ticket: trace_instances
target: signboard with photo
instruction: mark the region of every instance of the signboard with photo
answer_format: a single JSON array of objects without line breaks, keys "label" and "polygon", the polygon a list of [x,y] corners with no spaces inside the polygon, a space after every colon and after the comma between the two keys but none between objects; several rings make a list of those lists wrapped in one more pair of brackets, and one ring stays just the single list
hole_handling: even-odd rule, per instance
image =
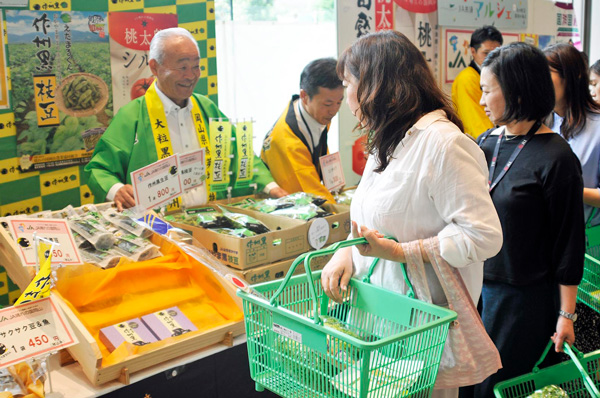
[{"label": "signboard with photo", "polygon": [[108,46],[108,26],[104,12],[42,11],[8,10],[6,16],[8,38],[9,62],[11,67],[13,106],[17,131],[17,155],[20,160],[21,171],[35,171],[88,163],[91,151],[112,117],[112,95],[109,89],[111,80]]}]

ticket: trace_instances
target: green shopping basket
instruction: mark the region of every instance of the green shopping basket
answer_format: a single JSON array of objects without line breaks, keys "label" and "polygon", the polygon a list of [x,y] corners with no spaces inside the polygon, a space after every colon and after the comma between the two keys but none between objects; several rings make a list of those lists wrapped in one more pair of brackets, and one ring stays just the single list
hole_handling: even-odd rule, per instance
[{"label": "green shopping basket", "polygon": [[[321,271],[311,272],[310,263],[313,258],[329,254],[343,247],[367,243],[364,238],[340,242],[321,250],[301,255],[293,263],[283,281],[273,281],[251,286],[258,294],[237,290],[243,301],[250,371],[258,392],[266,388],[283,397],[347,397],[360,398],[429,397],[434,385],[450,322],[458,317],[454,311],[414,299],[414,293],[402,264],[402,270],[410,292],[405,296],[370,284],[370,277],[379,259],[375,259],[363,281],[352,278],[340,304],[330,301],[322,289],[320,279]],[[292,276],[297,265],[303,262],[307,274]]]},{"label": "green shopping basket", "polygon": [[564,344],[564,350],[570,356],[571,360],[539,370],[539,366],[545,358],[548,352],[554,343],[550,341],[531,373],[498,383],[494,388],[494,393],[497,398],[514,398],[527,397],[537,390],[549,385],[556,385],[562,388],[570,398],[580,398],[587,397],[600,398],[600,393],[598,389],[600,385],[600,350],[583,355],[574,347]]},{"label": "green shopping basket", "polygon": [[577,300],[585,304],[600,314],[600,229],[600,225],[586,229],[586,252],[584,262],[584,270],[582,280],[578,288]]}]

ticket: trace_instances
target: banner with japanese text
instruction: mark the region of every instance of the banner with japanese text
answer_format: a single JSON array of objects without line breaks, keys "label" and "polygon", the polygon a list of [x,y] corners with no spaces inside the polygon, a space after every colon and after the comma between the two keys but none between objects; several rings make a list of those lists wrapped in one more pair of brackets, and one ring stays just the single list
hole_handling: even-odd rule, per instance
[{"label": "banner with japanese text", "polygon": [[111,78],[108,48],[108,29],[105,12],[94,12],[6,10],[8,52],[11,71],[14,120],[17,130],[17,154],[22,171],[34,171],[83,164],[88,162],[95,144],[112,118],[112,96],[109,89]]},{"label": "banner with japanese text", "polygon": [[394,15],[395,3],[391,0],[375,0],[375,25],[376,31],[387,30],[394,30],[394,22],[395,20]]},{"label": "banner with japanese text", "polygon": [[122,107],[134,99],[143,96],[154,80],[149,65],[149,46],[154,34],[160,30],[178,26],[178,17],[174,14],[162,14],[119,12],[109,12],[110,46],[110,61],[112,72],[112,87],[115,113]]},{"label": "banner with japanese text", "polygon": [[437,12],[433,12],[429,13],[420,13],[414,14],[414,43],[421,52],[425,58],[432,71],[437,79],[439,76],[439,28],[437,22]]},{"label": "banner with japanese text", "polygon": [[520,29],[525,30],[528,25],[528,15],[529,7],[527,1],[517,0],[505,0],[501,1],[489,0],[463,0],[459,2],[452,0],[438,0],[438,5],[439,25],[443,26],[462,27],[469,27],[478,28],[484,25],[493,25],[499,29]]}]

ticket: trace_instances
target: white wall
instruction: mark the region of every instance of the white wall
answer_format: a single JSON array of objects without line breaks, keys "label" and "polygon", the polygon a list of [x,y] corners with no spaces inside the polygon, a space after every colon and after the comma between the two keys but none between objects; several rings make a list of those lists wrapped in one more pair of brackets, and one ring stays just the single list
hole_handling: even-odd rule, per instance
[{"label": "white wall", "polygon": [[[231,119],[254,118],[254,151],[259,155],[263,138],[284,110],[292,95],[299,93],[299,81],[301,72],[305,65],[316,58],[327,57],[336,57],[336,36],[335,23],[293,23],[216,21],[219,97],[219,108]],[[338,145],[337,117],[332,124],[332,133],[328,136],[331,153],[337,151]]]}]

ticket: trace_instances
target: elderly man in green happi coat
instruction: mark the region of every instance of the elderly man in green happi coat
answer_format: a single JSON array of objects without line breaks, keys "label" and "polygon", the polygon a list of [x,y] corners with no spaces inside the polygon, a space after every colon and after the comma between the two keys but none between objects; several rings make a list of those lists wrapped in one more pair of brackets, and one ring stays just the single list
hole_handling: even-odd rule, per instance
[{"label": "elderly man in green happi coat", "polygon": [[[208,126],[210,118],[227,118],[210,99],[193,92],[200,77],[200,55],[197,43],[191,34],[184,28],[171,28],[157,32],[150,45],[149,66],[156,79],[144,95],[134,100],[120,109],[96,146],[92,159],[85,168],[89,175],[88,185],[95,196],[96,202],[114,201],[119,210],[134,206],[135,202],[130,177],[130,173],[168,155],[206,148],[207,174],[210,175],[210,158]],[[263,191],[276,198],[288,194],[276,184],[268,170],[255,154],[253,167],[258,170],[252,179],[259,191]],[[199,188],[184,194],[183,201],[188,206],[206,203],[206,188]],[[253,194],[254,187],[233,188],[232,197]],[[225,196],[224,192],[210,192],[210,200]],[[235,183],[236,173],[234,167],[230,182]],[[235,137],[235,127],[232,133]]]}]

